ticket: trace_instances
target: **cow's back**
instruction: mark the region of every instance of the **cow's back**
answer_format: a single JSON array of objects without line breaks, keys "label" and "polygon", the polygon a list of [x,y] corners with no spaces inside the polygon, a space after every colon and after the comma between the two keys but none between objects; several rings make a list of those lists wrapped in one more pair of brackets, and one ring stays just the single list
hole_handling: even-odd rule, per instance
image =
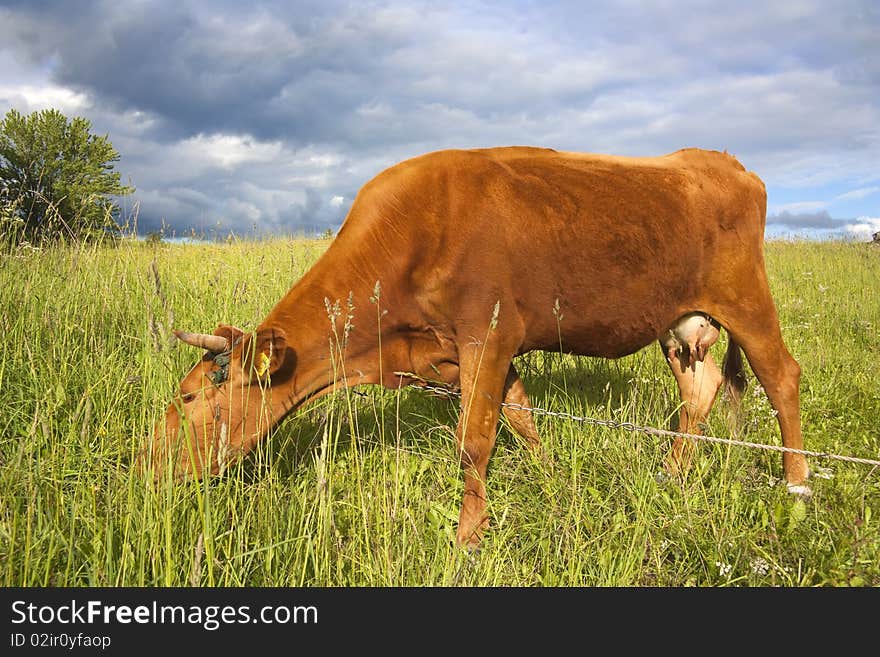
[{"label": "cow's back", "polygon": [[696,310],[711,312],[710,302],[758,264],[763,272],[762,243],[766,198],[762,182],[726,153],[688,149],[660,157],[635,158],[563,152],[524,147],[432,152],[390,168],[363,188],[339,237],[370,242],[380,264],[370,275],[395,277],[402,297],[416,302],[430,323],[475,325],[501,300],[502,312],[516,312],[524,334],[520,351],[541,348],[558,349],[561,331],[564,349],[584,354],[614,357],[637,350],[652,341],[679,315]]}]

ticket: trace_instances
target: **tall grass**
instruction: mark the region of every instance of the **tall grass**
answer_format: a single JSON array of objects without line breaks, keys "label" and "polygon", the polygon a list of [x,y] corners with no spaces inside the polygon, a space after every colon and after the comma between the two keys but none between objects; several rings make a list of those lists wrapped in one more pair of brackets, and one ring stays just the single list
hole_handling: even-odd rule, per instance
[{"label": "tall grass", "polygon": [[[880,473],[864,466],[815,461],[833,477],[814,481],[815,496],[806,503],[785,493],[779,455],[735,447],[701,445],[694,470],[684,484],[657,481],[667,444],[650,437],[544,417],[536,418],[547,454],[534,458],[505,427],[490,464],[488,488],[492,528],[476,555],[452,547],[463,483],[453,433],[459,412],[456,404],[415,390],[387,391],[374,387],[340,393],[303,410],[283,423],[253,455],[218,478],[155,489],[129,469],[134,456],[197,354],[168,340],[172,326],[208,331],[220,320],[251,330],[328,244],[318,240],[273,240],[222,245],[136,245],[7,250],[0,258],[0,568],[4,586],[171,585],[243,586],[476,585],[880,585]],[[877,458],[880,454],[878,377],[880,362],[879,248],[863,244],[775,242],[767,245],[768,267],[788,346],[803,367],[802,412],[807,448]],[[659,349],[652,347],[616,362],[530,353],[518,364],[535,406],[667,428],[678,407],[675,387]],[[736,436],[750,441],[779,443],[778,430],[766,398],[752,376]],[[719,437],[732,435],[721,400],[706,429]]]}]

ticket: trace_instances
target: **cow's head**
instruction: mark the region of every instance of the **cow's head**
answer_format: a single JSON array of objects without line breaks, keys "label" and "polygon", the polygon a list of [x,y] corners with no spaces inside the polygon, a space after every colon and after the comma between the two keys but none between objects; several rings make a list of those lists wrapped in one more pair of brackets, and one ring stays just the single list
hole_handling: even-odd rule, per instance
[{"label": "cow's head", "polygon": [[178,478],[190,475],[198,478],[208,472],[216,474],[231,461],[249,451],[269,430],[284,409],[284,395],[274,395],[278,384],[291,377],[295,360],[283,332],[277,329],[259,330],[255,333],[245,333],[235,327],[221,324],[212,335],[174,331],[181,342],[206,350],[203,357],[182,380],[177,393],[168,408],[164,420],[158,423],[147,447],[140,456],[139,463],[144,470],[151,468],[156,477],[169,470]]}]

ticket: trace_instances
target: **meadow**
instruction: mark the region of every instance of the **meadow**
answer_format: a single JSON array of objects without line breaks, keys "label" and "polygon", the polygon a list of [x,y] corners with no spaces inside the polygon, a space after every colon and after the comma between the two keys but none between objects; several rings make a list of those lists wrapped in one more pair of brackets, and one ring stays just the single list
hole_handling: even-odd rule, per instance
[{"label": "meadow", "polygon": [[[172,327],[209,332],[220,320],[251,330],[330,243],[316,238],[180,245],[124,241],[118,245],[4,249],[0,258],[0,583],[11,586],[880,586],[880,469],[812,458],[823,476],[812,481],[814,496],[806,500],[786,494],[779,453],[703,443],[685,482],[658,479],[668,440],[550,417],[536,417],[547,457],[533,458],[509,429],[502,426],[488,475],[491,528],[477,554],[454,548],[453,539],[463,485],[453,433],[458,413],[456,403],[413,389],[358,388],[324,398],[292,415],[245,461],[208,480],[153,487],[130,464],[198,353],[171,338]],[[778,241],[766,245],[767,265],[786,343],[803,368],[801,407],[806,449],[878,459],[880,455],[880,294],[880,248],[869,244]],[[658,347],[616,361],[527,353],[518,364],[534,406],[669,429],[677,413],[676,387]],[[766,397],[751,372],[739,421],[731,423],[726,400],[719,400],[705,430],[711,435],[779,445],[778,427]],[[720,361],[725,335],[713,350]]]}]

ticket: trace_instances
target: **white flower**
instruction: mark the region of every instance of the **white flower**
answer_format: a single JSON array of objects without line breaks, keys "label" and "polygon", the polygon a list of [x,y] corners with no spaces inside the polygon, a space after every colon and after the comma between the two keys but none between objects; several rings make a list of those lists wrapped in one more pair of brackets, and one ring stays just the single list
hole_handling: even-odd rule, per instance
[{"label": "white flower", "polygon": [[762,576],[767,575],[770,569],[770,565],[763,557],[759,557],[750,562],[751,571],[753,574]]},{"label": "white flower", "polygon": [[719,569],[719,573],[722,577],[726,577],[732,570],[732,566],[733,565],[716,561],[715,564]]}]

